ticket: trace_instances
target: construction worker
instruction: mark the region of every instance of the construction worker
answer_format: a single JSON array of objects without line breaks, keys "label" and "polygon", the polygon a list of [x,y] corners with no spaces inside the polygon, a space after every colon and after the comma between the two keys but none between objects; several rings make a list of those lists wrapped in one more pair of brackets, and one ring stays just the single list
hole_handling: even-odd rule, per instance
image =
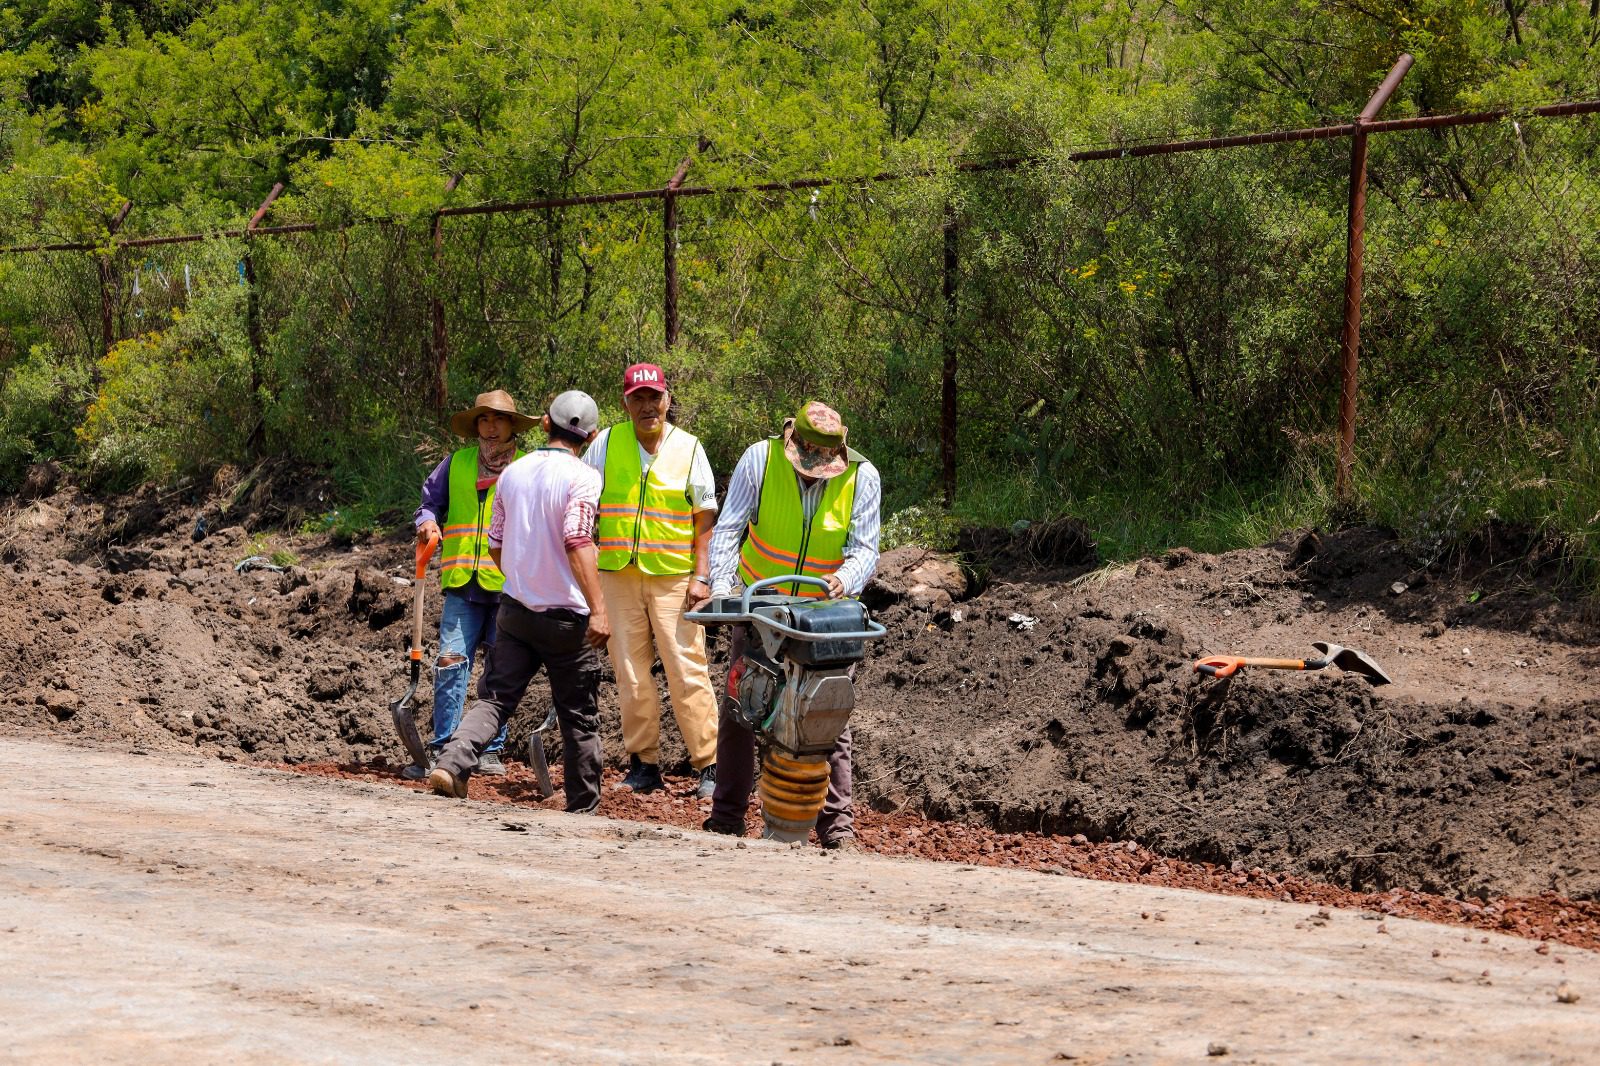
[{"label": "construction worker", "polygon": [[631,766],[622,786],[642,795],[664,787],[659,767],[660,702],[651,667],[658,656],[664,668],[673,711],[693,769],[699,776],[697,796],[710,799],[716,776],[717,703],[710,678],[704,627],[684,620],[684,612],[709,595],[708,547],[717,509],[712,469],[698,438],[667,420],[671,399],[662,369],[654,364],[637,364],[624,371],[623,404],[629,420],[600,432],[584,459],[603,475],[596,535],[601,588],[613,629],[608,649],[617,679],[623,737]]},{"label": "construction worker", "polygon": [[[846,444],[847,429],[837,411],[820,402],[808,401],[785,423],[781,434],[749,446],[735,467],[710,543],[712,591],[718,597],[733,595],[739,588],[765,578],[800,572],[826,579],[828,598],[859,596],[877,567],[880,524],[881,481],[877,468]],[[718,772],[711,815],[702,825],[707,831],[743,836],[757,753],[752,731],[732,717],[731,697],[725,695],[718,736]],[[830,775],[826,799],[815,827],[824,849],[856,850],[851,799],[851,733],[847,725],[829,759]],[[736,626],[730,642],[730,666],[738,662],[750,637],[746,626]],[[800,584],[776,587],[775,592],[822,597],[821,588]]]},{"label": "construction worker", "polygon": [[[440,580],[444,591],[434,675],[433,735],[429,745],[429,766],[409,765],[400,774],[408,780],[423,780],[461,720],[472,664],[479,649],[489,650],[496,638],[495,619],[504,578],[489,554],[486,537],[499,474],[522,453],[515,437],[536,424],[536,419],[518,412],[513,398],[502,390],[480,393],[473,407],[453,415],[449,424],[453,433],[476,441],[445,458],[424,481],[415,521],[418,542],[442,536]],[[502,757],[506,737],[503,729],[484,751],[476,770],[493,776],[506,773]]]},{"label": "construction worker", "polygon": [[566,811],[592,814],[599,805],[603,749],[599,732],[598,687],[600,668],[597,651],[607,643],[610,627],[595,565],[596,550],[592,535],[600,491],[600,476],[578,457],[597,432],[598,410],[592,398],[577,390],[557,395],[542,420],[548,444],[511,464],[501,476],[488,535],[488,549],[506,581],[496,620],[498,636],[487,658],[476,696],[428,777],[429,787],[438,794],[465,798],[469,776],[492,738],[503,735],[505,724],[516,710],[533,676],[544,666],[562,736]]}]

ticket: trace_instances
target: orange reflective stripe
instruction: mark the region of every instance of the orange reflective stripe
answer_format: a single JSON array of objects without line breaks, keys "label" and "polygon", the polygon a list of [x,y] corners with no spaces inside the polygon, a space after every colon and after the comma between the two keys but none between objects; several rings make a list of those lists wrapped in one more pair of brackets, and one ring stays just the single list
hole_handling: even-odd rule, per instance
[{"label": "orange reflective stripe", "polygon": [[678,510],[669,510],[645,507],[636,508],[628,505],[604,504],[599,507],[599,514],[610,517],[622,517],[631,519],[637,514],[642,516],[670,522],[688,522],[693,520],[693,513],[690,509]]},{"label": "orange reflective stripe", "polygon": [[441,535],[446,537],[451,536],[472,535],[477,532],[477,526],[474,524],[452,525],[443,527]]},{"label": "orange reflective stripe", "polygon": [[[766,575],[756,573],[745,560],[741,560],[738,570],[743,583],[748,586],[765,577],[776,577],[789,575],[777,573]],[[814,586],[806,585],[798,585],[794,588],[795,593],[803,597],[821,598],[826,595],[825,591]],[[816,572],[814,576],[826,576],[838,567],[833,567],[823,571]],[[810,574],[814,572],[808,567],[804,572]],[[783,586],[773,586],[781,590]]]},{"label": "orange reflective stripe", "polygon": [[778,564],[792,567],[798,560],[797,554],[782,552],[769,546],[758,537],[753,528],[747,531],[747,541],[757,552]]},{"label": "orange reflective stripe", "polygon": [[666,521],[692,521],[693,513],[688,507],[681,510],[673,509],[662,509],[646,507],[641,509],[640,513],[644,516]]}]

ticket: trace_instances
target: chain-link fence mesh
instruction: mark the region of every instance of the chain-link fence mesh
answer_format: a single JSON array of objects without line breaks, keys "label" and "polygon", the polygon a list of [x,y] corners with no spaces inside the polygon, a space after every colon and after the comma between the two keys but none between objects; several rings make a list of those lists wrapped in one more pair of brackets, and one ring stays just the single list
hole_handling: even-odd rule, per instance
[{"label": "chain-link fence mesh", "polygon": [[466,406],[475,392],[503,386],[533,411],[554,393],[569,388],[585,388],[603,402],[612,400],[623,366],[656,357],[661,349],[662,236],[658,202],[642,202],[450,218],[444,227],[438,277],[449,346],[450,402]]},{"label": "chain-link fence mesh", "polygon": [[1410,508],[1404,531],[1426,558],[1444,550],[1459,531],[1495,519],[1547,521],[1554,511],[1572,510],[1559,525],[1568,536],[1586,536],[1596,522],[1600,444],[1594,438],[1600,343],[1600,122],[1590,119],[1524,118],[1492,124],[1414,131],[1373,138],[1370,160],[1358,469],[1364,476],[1363,496],[1423,498],[1423,506]]},{"label": "chain-link fence mesh", "polygon": [[0,315],[9,328],[0,332],[0,356],[8,366],[25,357],[34,346],[45,346],[63,360],[82,366],[90,365],[101,348],[101,305],[98,258],[81,253],[50,253],[30,252],[0,256]]}]

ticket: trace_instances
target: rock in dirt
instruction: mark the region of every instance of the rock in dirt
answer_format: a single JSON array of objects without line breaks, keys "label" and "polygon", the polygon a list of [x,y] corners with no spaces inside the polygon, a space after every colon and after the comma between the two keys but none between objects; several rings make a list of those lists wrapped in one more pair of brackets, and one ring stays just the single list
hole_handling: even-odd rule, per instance
[{"label": "rock in dirt", "polygon": [[960,567],[951,557],[921,548],[907,546],[884,554],[880,559],[876,574],[863,595],[863,601],[875,611],[895,604],[904,603],[914,608],[936,611],[948,609],[952,603],[965,598],[968,590],[967,580]]}]

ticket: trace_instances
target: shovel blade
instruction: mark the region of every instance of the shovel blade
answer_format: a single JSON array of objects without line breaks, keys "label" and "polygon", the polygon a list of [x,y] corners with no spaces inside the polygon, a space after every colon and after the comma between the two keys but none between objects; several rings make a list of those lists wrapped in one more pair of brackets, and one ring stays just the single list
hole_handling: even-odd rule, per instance
[{"label": "shovel blade", "polygon": [[391,717],[395,730],[413,764],[423,767],[427,767],[427,754],[410,709],[410,704],[418,685],[414,681],[402,696],[390,704]]},{"label": "shovel blade", "polygon": [[556,722],[556,712],[552,707],[543,723],[530,734],[528,742],[528,761],[534,771],[541,800],[550,798],[554,793],[544,746],[544,731]]},{"label": "shovel blade", "polygon": [[1392,683],[1392,679],[1370,656],[1358,650],[1322,641],[1314,641],[1313,645],[1327,661],[1329,665],[1337,667],[1344,671],[1358,674],[1368,679],[1374,686]]}]

